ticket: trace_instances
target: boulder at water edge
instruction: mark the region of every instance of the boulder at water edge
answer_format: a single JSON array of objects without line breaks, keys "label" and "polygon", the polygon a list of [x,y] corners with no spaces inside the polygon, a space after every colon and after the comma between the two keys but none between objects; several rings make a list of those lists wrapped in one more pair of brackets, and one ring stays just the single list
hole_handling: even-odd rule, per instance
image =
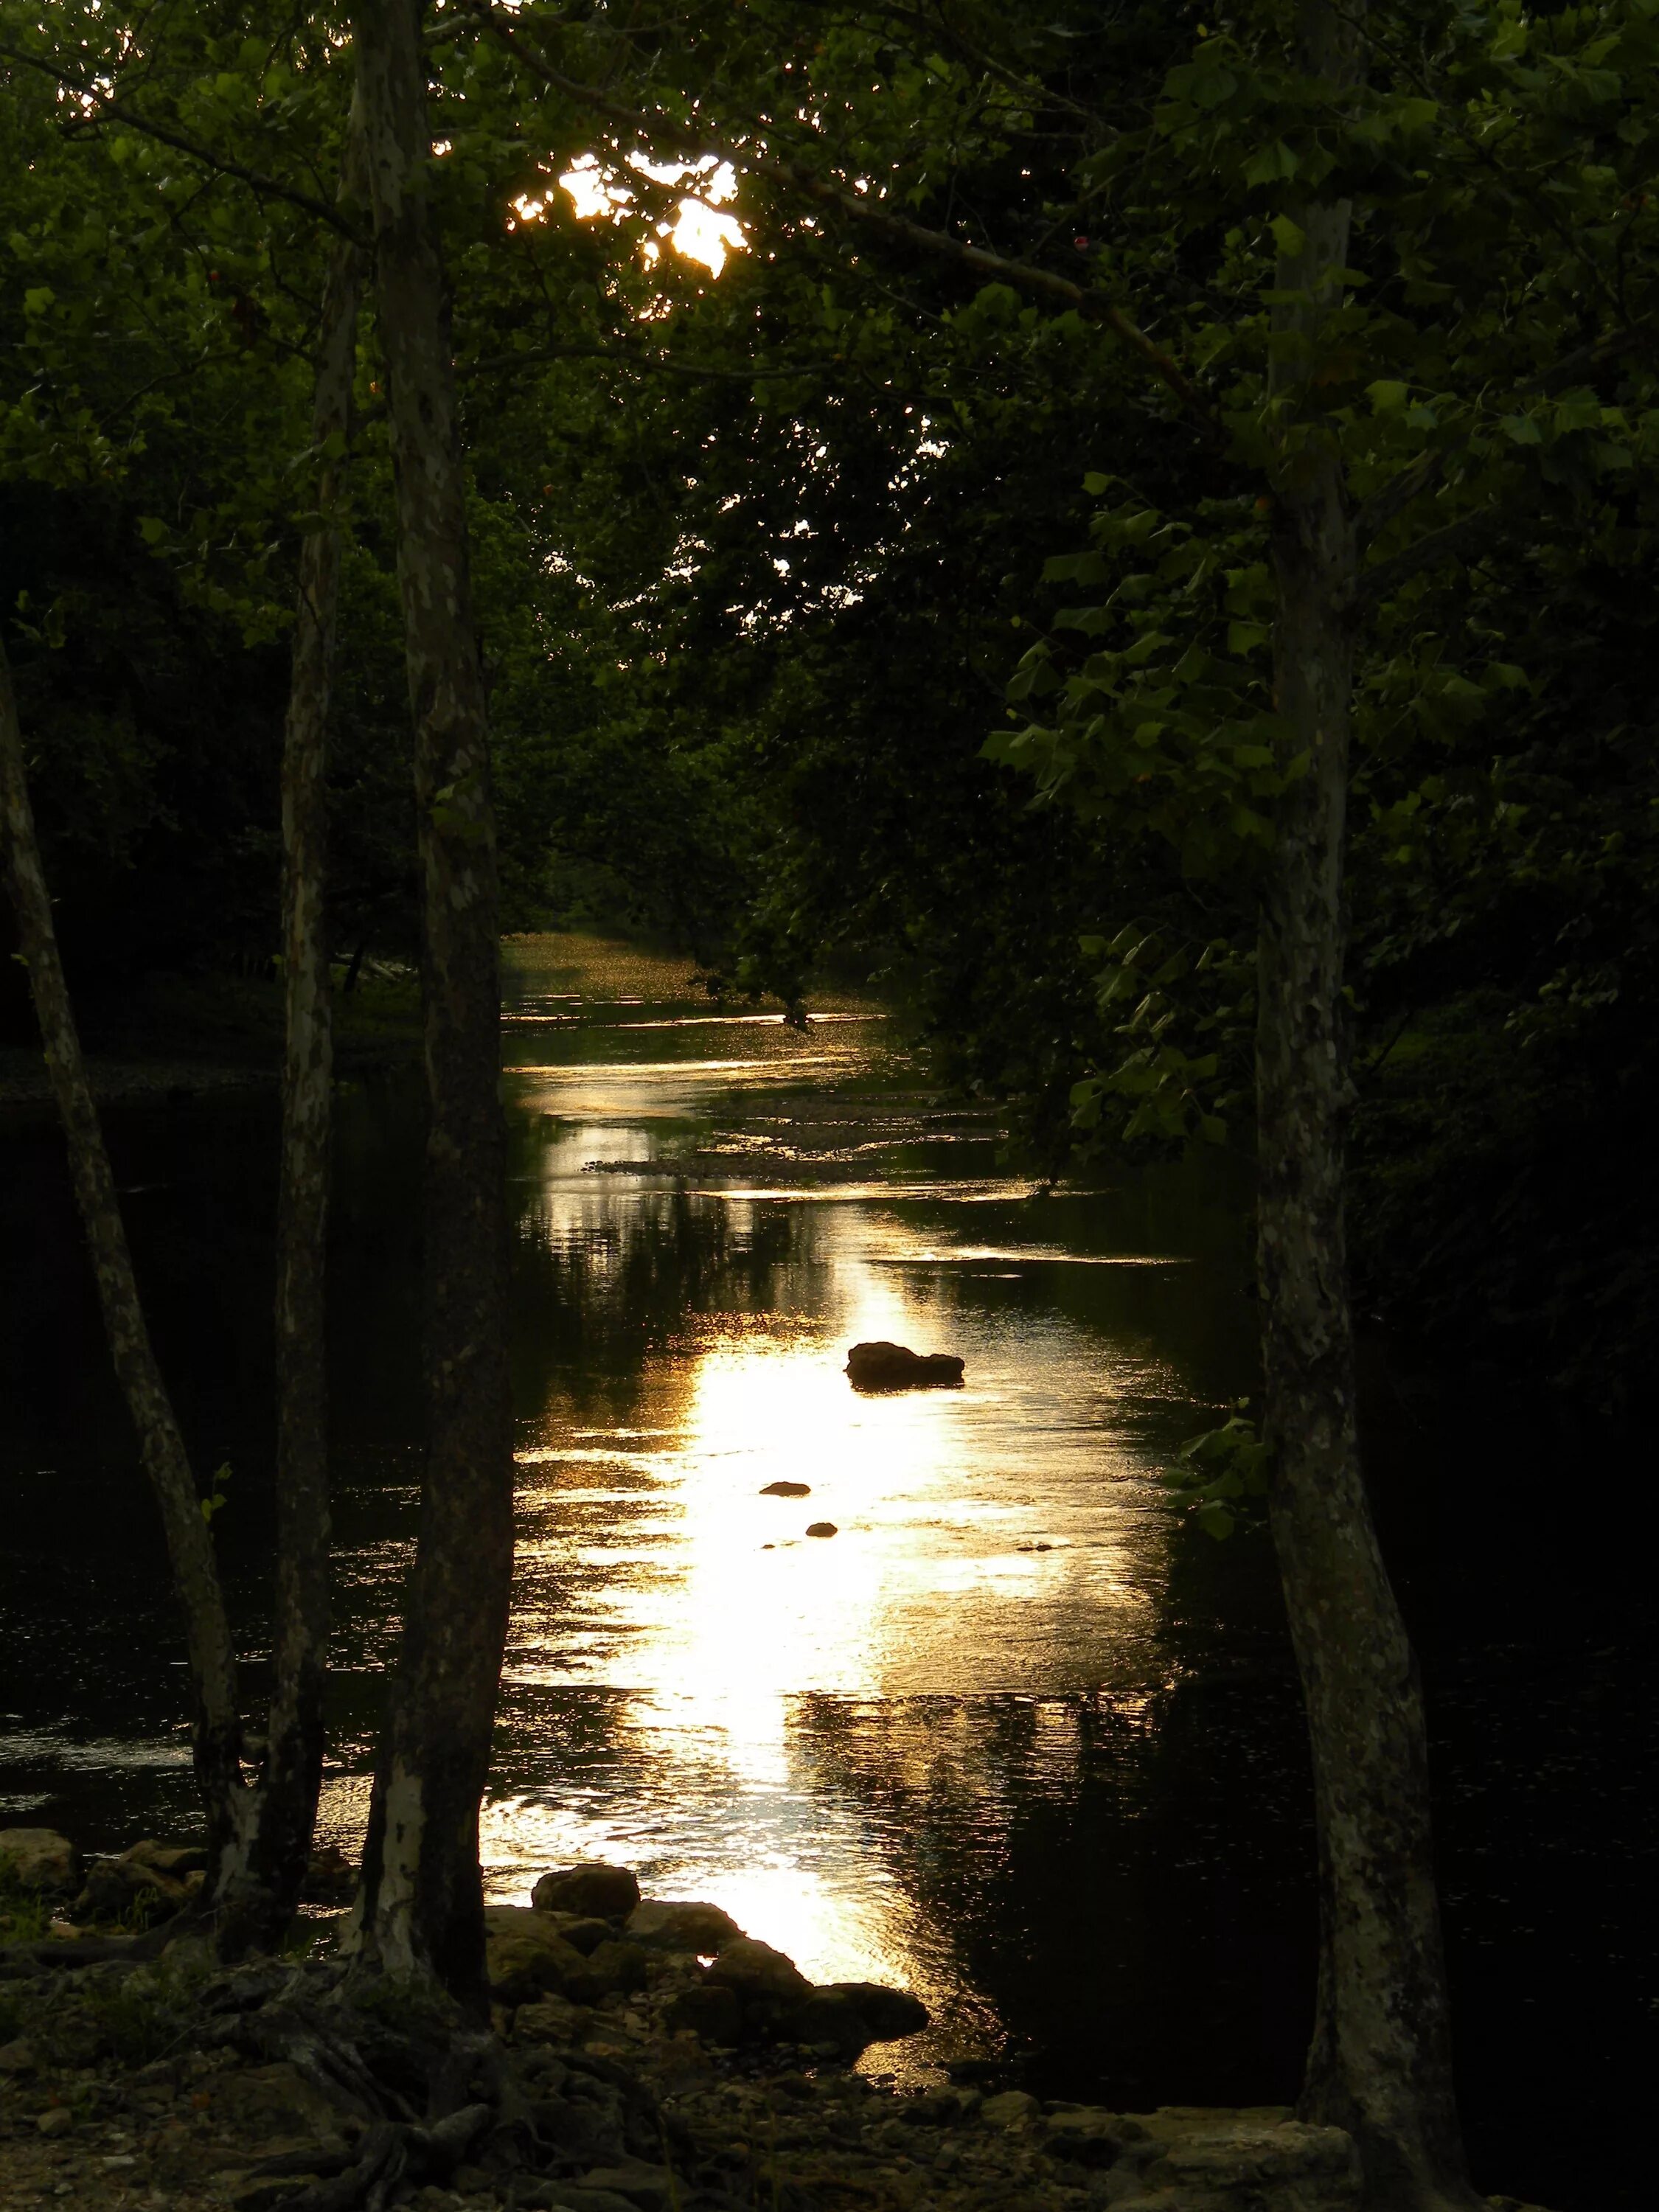
[{"label": "boulder at water edge", "polygon": [[787,2038],[807,2046],[833,2046],[839,2057],[850,2061],[872,2043],[898,2039],[921,2031],[931,2023],[926,2006],[908,1992],[868,1983],[843,1983],[814,1987],[788,2015],[784,2026]]},{"label": "boulder at water edge", "polygon": [[959,1386],[963,1382],[965,1363],[961,1358],[940,1353],[919,1354],[908,1348],[884,1340],[857,1343],[849,1351],[846,1370],[854,1388],[871,1392]]},{"label": "boulder at water edge", "polygon": [[721,1908],[706,1902],[653,1901],[643,1903],[630,1915],[624,1931],[630,1940],[660,1949],[693,1952],[706,1956],[718,1954],[729,1943],[742,1937],[744,1932]]},{"label": "boulder at water edge", "polygon": [[563,1996],[568,1982],[583,1975],[588,1962],[562,1938],[549,1916],[527,1907],[490,1906],[484,1912],[487,1970],[492,1995],[500,2002],[513,2004],[531,2002],[545,1995]]},{"label": "boulder at water edge", "polygon": [[580,1863],[542,1875],[532,1890],[532,1905],[539,1910],[606,1919],[623,1917],[633,1912],[641,1902],[639,1882],[631,1869],[596,1862]]},{"label": "boulder at water edge", "polygon": [[739,1937],[726,1944],[708,1970],[708,1979],[711,1984],[732,1989],[742,2000],[762,2000],[795,2003],[806,1996],[811,1985],[792,1960],[772,1947],[757,1939]]},{"label": "boulder at water edge", "polygon": [[72,1894],[81,1883],[80,1856],[68,1839],[47,1828],[19,1827],[0,1830],[0,1880],[21,1889],[52,1897]]},{"label": "boulder at water edge", "polygon": [[201,1845],[173,1844],[145,1838],[116,1857],[92,1861],[84,1884],[71,1909],[71,1918],[82,1923],[116,1921],[128,1926],[150,1927],[179,1913],[198,1894],[205,1881],[207,1852]]}]

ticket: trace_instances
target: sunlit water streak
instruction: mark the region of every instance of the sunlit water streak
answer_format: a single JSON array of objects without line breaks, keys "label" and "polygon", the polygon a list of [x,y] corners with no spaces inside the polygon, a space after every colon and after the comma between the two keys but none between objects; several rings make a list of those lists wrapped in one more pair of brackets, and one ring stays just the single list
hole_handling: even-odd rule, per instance
[{"label": "sunlit water streak", "polygon": [[[1267,1546],[1182,1533],[1155,1477],[1182,1440],[1254,1380],[1253,1316],[1238,1186],[1215,1160],[1054,1198],[1006,1171],[986,1115],[940,1107],[875,1008],[836,999],[805,1030],[697,998],[679,963],[568,941],[513,948],[507,1079],[515,1215],[512,1326],[521,1503],[520,1572],[484,1839],[493,1894],[520,1896],[543,1866],[587,1850],[626,1859],[656,1892],[712,1895],[817,1974],[886,1977],[921,1989],[940,2021],[921,2054],[1009,2043],[1039,2093],[1110,2103],[1279,2101],[1296,2094],[1309,2022],[1314,1924],[1305,1736]],[[1628,2118],[1650,2090],[1656,1674],[1641,1485],[1620,1492],[1618,1542],[1559,1477],[1626,1458],[1525,1389],[1419,1388],[1407,1367],[1370,1367],[1362,1411],[1408,1607],[1422,1631],[1462,2098],[1479,2184],[1577,2212],[1646,2212],[1651,2159]],[[158,1529],[110,1367],[55,1129],[37,1121],[4,1128],[0,1216],[0,1820],[59,1825],[90,1850],[193,1830],[181,1637]],[[215,1520],[253,1706],[268,1686],[275,1102],[247,1095],[125,1104],[108,1126],[147,1307],[197,1467],[233,1466],[228,1508]],[[419,1085],[393,1079],[342,1093],[331,1265],[337,1560],[325,1832],[360,1837],[419,1505]],[[966,1388],[911,1399],[859,1398],[841,1371],[847,1344],[875,1333],[964,1356]],[[809,1482],[805,1499],[759,1497],[776,1478]]]},{"label": "sunlit water streak", "polygon": [[[1184,1264],[1174,1255],[1073,1249],[1036,1229],[986,1243],[955,1217],[993,1205],[1013,1220],[1039,1187],[1005,1173],[960,1174],[964,1144],[990,1158],[995,1132],[942,1114],[890,1062],[872,1009],[837,1012],[842,1041],[826,1052],[774,1018],[740,1018],[755,1032],[742,1054],[706,1057],[696,1036],[723,1017],[539,987],[534,953],[520,961],[508,1092],[533,1138],[519,1176],[520,1232],[601,1298],[681,1209],[750,1253],[770,1238],[780,1257],[714,1298],[672,1314],[630,1376],[625,1417],[600,1424],[564,1375],[521,1425],[519,1577],[506,1674],[504,1780],[485,1810],[484,1850],[490,1893],[516,1898],[541,1868],[574,1856],[621,1856],[659,1893],[708,1895],[819,1978],[877,1978],[920,1990],[940,2016],[934,2039],[902,2054],[915,2066],[952,2040],[996,2041],[995,2008],[893,1862],[909,1788],[945,1786],[966,1803],[991,1855],[1012,1801],[1000,1715],[1009,1700],[1026,1706],[1047,1744],[1018,1786],[1075,1786],[1078,1698],[1116,1698],[1128,1723],[1170,1676],[1158,1605],[1168,1578],[1171,1514],[1157,1478],[1194,1385],[1144,1325],[1114,1328],[1084,1298],[1061,1309],[1042,1287],[1065,1268],[1139,1274]],[[968,1362],[963,1389],[873,1397],[853,1391],[843,1371],[847,1346],[871,1336],[956,1352]],[[880,1741],[892,1805],[821,1753],[832,1724]],[[362,1817],[361,1777],[331,1790],[325,1816],[349,1831]],[[782,1184],[751,1174],[769,1162],[806,1173]],[[763,1496],[779,1479],[809,1486],[805,1498]],[[538,1006],[564,1018],[537,1034]]]}]

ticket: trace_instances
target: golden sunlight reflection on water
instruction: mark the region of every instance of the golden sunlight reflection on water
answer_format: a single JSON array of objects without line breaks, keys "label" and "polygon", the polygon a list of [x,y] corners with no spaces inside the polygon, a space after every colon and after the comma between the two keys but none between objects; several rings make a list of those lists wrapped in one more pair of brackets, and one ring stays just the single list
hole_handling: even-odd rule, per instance
[{"label": "golden sunlight reflection on water", "polygon": [[[744,1057],[707,1058],[679,971],[626,954],[628,990],[541,964],[535,946],[522,951],[509,1086],[534,1163],[520,1174],[520,1232],[562,1267],[567,1300],[621,1311],[656,1270],[687,1267],[689,1286],[644,1328],[636,1360],[607,1380],[579,1357],[521,1421],[520,1570],[506,1679],[498,1785],[485,1809],[483,1850],[491,1894],[516,1899],[544,1867],[583,1856],[629,1863],[653,1894],[709,1897],[818,1978],[876,1978],[915,1988],[941,2017],[933,2044],[995,2033],[946,1929],[919,1903],[904,1808],[919,1791],[961,1798],[994,1857],[1012,1755],[1068,1773],[1077,1762],[1078,1698],[1114,1697],[1131,1727],[1164,1665],[1158,1614],[1168,1574],[1169,1510],[1157,1486],[1156,1411],[1181,1405],[1189,1389],[1134,1316],[1158,1255],[1072,1249],[1020,1212],[1029,1186],[995,1173],[989,1132],[932,1115],[872,1022],[848,1020],[829,1053],[773,1024],[744,1032]],[[964,1389],[885,1396],[854,1393],[842,1371],[848,1345],[876,1336],[963,1356]],[[1103,1327],[1074,1285],[1078,1262],[1127,1326]],[[1004,1208],[991,1237],[966,1233],[986,1205]],[[776,1480],[807,1484],[808,1497],[763,1496]],[[690,1033],[685,1058],[671,1056],[679,1014]]]}]

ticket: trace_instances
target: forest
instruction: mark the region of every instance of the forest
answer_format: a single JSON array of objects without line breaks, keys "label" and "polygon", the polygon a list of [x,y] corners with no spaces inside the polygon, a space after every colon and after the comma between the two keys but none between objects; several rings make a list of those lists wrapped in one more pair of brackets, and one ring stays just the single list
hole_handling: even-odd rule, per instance
[{"label": "forest", "polygon": [[[45,1068],[57,1197],[18,1196],[16,1267],[97,1308],[100,1447],[147,1513],[190,1692],[191,2029],[345,2101],[334,2161],[286,2152],[240,2183],[242,2205],[894,2206],[1465,2212],[1549,2187],[1558,2212],[1636,2203],[1629,2163],[1527,2165],[1510,2122],[1460,2121],[1461,1936],[1448,1980],[1414,1583],[1463,1559],[1499,1592],[1513,1545],[1548,1545],[1547,1486],[1500,1420],[1475,1422],[1453,1534],[1376,1491],[1374,1373],[1519,1407],[1616,1525],[1659,1334],[1656,1196],[1644,1164],[1659,1038],[1659,10],[1652,0],[0,0],[0,1073]],[[1203,1188],[1248,1256],[1209,1409],[1148,1445],[1192,1595],[1273,1563],[1264,1601],[1297,1689],[1309,1955],[1294,1965],[1297,2079],[1243,2061],[1158,2112],[1229,2106],[1229,2165],[1107,2111],[1109,2082],[931,2045],[901,2135],[1006,2107],[1006,2161],[741,2172],[674,2103],[524,2013],[646,1989],[778,2096],[827,2097],[854,2045],[892,2056],[911,2027],[870,1977],[808,1986],[768,1943],[699,1923],[695,1942],[586,1847],[538,1907],[609,1972],[566,1958],[522,1984],[489,1882],[525,1560],[526,1313],[566,1347],[556,1388],[586,1406],[607,1371],[599,1261],[526,1255],[514,1024],[574,1022],[581,991],[521,981],[568,943],[678,963],[667,985],[617,985],[622,1027],[750,1024],[801,1052],[880,1019],[924,1071],[941,1144],[985,1143],[1028,1206]],[[418,1455],[399,1625],[380,1648],[337,1952],[295,1951],[346,1693],[331,1679],[352,1506],[331,1406],[368,1128],[354,1093],[406,1072],[407,1212],[376,1264],[422,1285],[404,1376]],[[258,1070],[258,1539],[234,1531],[244,1480],[216,1443],[104,1063],[232,1058]],[[637,1370],[718,1284],[794,1263],[674,1203],[625,1255]],[[0,2057],[32,2158],[64,2106],[18,2010]],[[543,2112],[585,2067],[617,2104],[604,2157]],[[166,1923],[90,1929],[81,1958],[157,1977]],[[64,1939],[18,1905],[0,2021]],[[21,1407],[46,1323],[5,1355]]]}]

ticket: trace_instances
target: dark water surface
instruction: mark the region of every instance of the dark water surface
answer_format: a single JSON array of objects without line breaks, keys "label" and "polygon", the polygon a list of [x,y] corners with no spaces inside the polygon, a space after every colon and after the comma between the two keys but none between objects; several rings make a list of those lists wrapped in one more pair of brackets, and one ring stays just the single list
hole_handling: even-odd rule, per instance
[{"label": "dark water surface", "polygon": [[[1314,1945],[1306,1754],[1272,1565],[1259,1537],[1218,1547],[1178,1527],[1155,1478],[1173,1447],[1251,1382],[1254,1325],[1237,1202],[1218,1165],[1109,1191],[1044,1196],[1000,1170],[988,1121],[939,1109],[871,1006],[827,1000],[805,1032],[696,1003],[678,963],[578,939],[509,946],[520,1570],[483,1856],[492,1893],[520,1898],[536,1871],[578,1854],[625,1860],[657,1893],[712,1897],[817,1977],[890,1978],[925,1996],[937,2027],[877,2062],[913,2068],[966,2048],[1012,2052],[1038,2091],[1123,2104],[1289,2100],[1308,2030]],[[1385,1532],[1428,1675],[1465,2102],[1478,2181],[1574,2212],[1645,2203],[1639,2127],[1653,2057],[1652,1637],[1643,1553],[1610,1505],[1601,1445],[1522,1405],[1436,1394],[1373,1352],[1369,1423]],[[54,1133],[39,1123],[0,1136],[0,1461],[7,1496],[0,1600],[0,1821],[49,1820],[95,1849],[191,1822],[178,1635],[158,1538],[105,1355]],[[340,1629],[325,1832],[356,1843],[418,1484],[418,1097],[400,1079],[343,1097],[333,1288]],[[271,1102],[183,1102],[123,1113],[111,1133],[160,1346],[200,1468],[232,1468],[221,1528],[257,1686],[270,1528]],[[841,1373],[848,1344],[873,1335],[964,1357],[963,1391],[861,1398]],[[758,1495],[781,1477],[811,1486],[803,1500]]]}]

